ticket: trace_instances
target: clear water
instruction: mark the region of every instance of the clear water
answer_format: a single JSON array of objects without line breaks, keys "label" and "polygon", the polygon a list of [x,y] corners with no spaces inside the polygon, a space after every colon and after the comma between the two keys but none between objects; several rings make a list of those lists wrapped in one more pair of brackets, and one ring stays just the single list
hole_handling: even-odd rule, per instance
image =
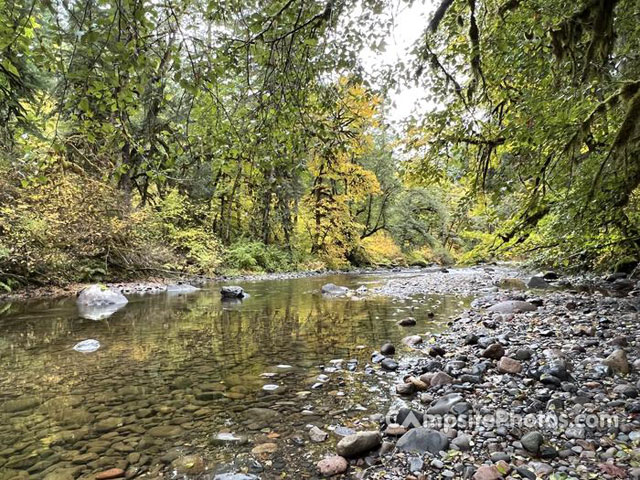
[{"label": "clear water", "polygon": [[[366,422],[369,415],[387,412],[394,377],[369,363],[372,352],[389,340],[398,346],[398,356],[409,353],[399,346],[405,335],[441,331],[445,321],[468,305],[468,300],[447,296],[427,296],[401,301],[388,298],[343,299],[325,298],[318,293],[323,284],[330,282],[355,288],[365,284],[370,290],[390,277],[372,274],[261,281],[240,283],[251,296],[239,303],[222,303],[217,283],[191,294],[165,294],[129,297],[129,304],[106,319],[96,321],[81,318],[73,299],[0,305],[0,478],[44,478],[54,480],[93,478],[97,472],[120,467],[131,478],[212,478],[220,472],[246,472],[265,478],[314,478],[313,466],[349,428],[362,429],[374,425]],[[306,428],[313,423],[330,434],[324,443],[311,442]],[[72,350],[78,341],[96,339],[101,347],[90,354]],[[415,327],[399,327],[395,322],[410,315],[418,320]],[[276,445],[253,450],[264,442]]]}]

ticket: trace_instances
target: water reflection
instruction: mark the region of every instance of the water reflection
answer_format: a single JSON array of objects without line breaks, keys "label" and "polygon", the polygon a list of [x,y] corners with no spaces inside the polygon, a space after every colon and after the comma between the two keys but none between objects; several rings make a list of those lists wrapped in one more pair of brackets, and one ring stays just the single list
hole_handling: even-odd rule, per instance
[{"label": "water reflection", "polygon": [[[256,440],[258,434],[270,434],[280,446],[278,455],[286,463],[273,462],[260,476],[271,479],[282,472],[309,471],[313,457],[298,454],[311,448],[304,439],[298,442],[306,424],[344,426],[355,419],[360,408],[378,411],[384,407],[391,378],[382,372],[366,373],[365,366],[372,351],[388,340],[397,343],[405,335],[441,329],[442,321],[465,306],[464,300],[436,295],[406,302],[376,297],[360,300],[326,298],[319,293],[322,284],[330,282],[355,288],[361,284],[374,285],[382,279],[374,276],[339,276],[241,284],[251,296],[238,303],[221,302],[218,285],[188,294],[131,297],[128,305],[100,322],[80,316],[72,300],[36,302],[12,305],[0,315],[0,344],[0,478],[12,478],[19,474],[37,478],[69,470],[71,478],[110,468],[121,468],[134,476],[176,470],[175,459],[163,458],[175,447],[183,454],[198,454],[208,469],[238,470],[237,459],[249,454],[252,445],[234,439]],[[86,338],[100,341],[100,349],[88,355],[74,351],[73,346]],[[416,327],[399,327],[395,322],[410,315],[418,320]],[[313,448],[330,449],[331,441]]]}]

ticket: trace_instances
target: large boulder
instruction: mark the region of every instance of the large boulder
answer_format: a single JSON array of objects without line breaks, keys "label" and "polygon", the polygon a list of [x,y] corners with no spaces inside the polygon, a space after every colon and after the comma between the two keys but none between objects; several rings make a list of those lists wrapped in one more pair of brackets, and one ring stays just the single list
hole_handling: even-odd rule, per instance
[{"label": "large boulder", "polygon": [[246,295],[243,288],[239,286],[222,286],[220,292],[223,299],[243,299]]},{"label": "large boulder", "polygon": [[322,294],[330,296],[343,296],[347,295],[350,291],[347,287],[341,286],[336,285],[332,283],[329,283],[322,286],[321,290]]},{"label": "large boulder", "polygon": [[381,434],[377,431],[365,431],[346,436],[339,441],[336,447],[337,452],[341,457],[351,458],[361,456],[374,449],[380,446],[382,441]]},{"label": "large boulder", "polygon": [[537,309],[536,305],[528,302],[516,300],[510,300],[508,301],[500,302],[488,308],[488,311],[496,313],[505,314],[510,314],[533,311]]},{"label": "large boulder", "polygon": [[449,439],[441,432],[424,427],[419,427],[410,430],[399,439],[396,446],[399,450],[407,452],[415,452],[422,453],[429,452],[436,455],[441,451],[446,451],[449,446]]},{"label": "large boulder", "polygon": [[127,304],[128,302],[127,298],[120,292],[100,284],[95,284],[86,288],[80,292],[75,302],[80,306],[89,307],[96,307],[119,306]]}]

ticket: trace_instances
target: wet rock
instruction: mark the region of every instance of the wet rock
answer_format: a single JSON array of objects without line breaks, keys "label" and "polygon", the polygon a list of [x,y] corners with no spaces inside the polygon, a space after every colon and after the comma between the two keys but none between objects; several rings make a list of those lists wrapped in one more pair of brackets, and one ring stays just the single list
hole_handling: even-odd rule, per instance
[{"label": "wet rock", "polygon": [[241,299],[245,297],[245,292],[243,288],[239,286],[224,286],[220,288],[220,293],[223,299]]},{"label": "wet rock", "polygon": [[124,421],[123,417],[110,417],[99,421],[95,425],[95,430],[102,433],[107,432],[114,430],[123,425]]},{"label": "wet rock", "polygon": [[366,431],[346,436],[339,441],[336,447],[336,450],[339,456],[350,458],[361,456],[370,451],[380,446],[382,440],[379,432],[375,431]]},{"label": "wet rock", "polygon": [[415,319],[416,318],[408,317],[397,322],[398,325],[407,327],[408,326],[415,326],[417,323]]},{"label": "wet rock", "polygon": [[388,425],[384,431],[384,434],[389,436],[393,436],[395,437],[404,435],[407,431],[407,427],[404,426],[399,424],[393,423]]},{"label": "wet rock", "polygon": [[94,339],[88,339],[77,343],[73,346],[73,350],[82,353],[91,353],[97,351],[101,345],[99,341]]},{"label": "wet rock", "polygon": [[384,355],[394,355],[396,350],[394,345],[390,343],[385,343],[387,344],[382,345],[380,349],[380,353]]},{"label": "wet rock", "polygon": [[328,437],[328,433],[322,430],[316,426],[313,426],[309,431],[309,437],[312,441],[317,443],[324,442]]},{"label": "wet rock", "polygon": [[119,292],[103,285],[96,284],[88,287],[81,291],[76,300],[76,304],[89,307],[98,307],[114,305],[124,305],[128,303],[127,298]]},{"label": "wet rock", "polygon": [[522,371],[522,364],[518,361],[509,357],[503,356],[500,360],[497,365],[497,369],[502,373],[517,374]]},{"label": "wet rock", "polygon": [[438,452],[447,450],[449,446],[449,440],[443,433],[423,427],[419,427],[410,430],[399,439],[396,446],[399,450],[407,452],[416,452],[420,453],[429,452],[433,454],[438,454]]},{"label": "wet rock", "polygon": [[498,343],[494,343],[487,347],[482,353],[482,357],[498,360],[505,355],[505,351],[503,347]]},{"label": "wet rock", "polygon": [[538,308],[536,306],[528,302],[516,300],[511,300],[498,303],[488,308],[488,311],[491,312],[503,314],[511,314],[525,312],[534,311]]},{"label": "wet rock", "polygon": [[332,283],[329,283],[322,286],[321,291],[324,295],[333,296],[343,296],[347,295],[350,291],[347,287],[342,286],[338,286]]},{"label": "wet rock", "polygon": [[277,444],[268,442],[270,443],[264,443],[256,445],[251,451],[252,454],[257,455],[269,455],[277,452],[278,448]]},{"label": "wet rock", "polygon": [[189,475],[196,475],[201,474],[206,471],[206,462],[200,455],[185,455],[177,458],[171,462],[171,465],[178,474]]},{"label": "wet rock", "polygon": [[616,373],[628,374],[630,371],[630,366],[627,357],[626,352],[622,349],[617,349],[606,358],[603,363],[613,369]]},{"label": "wet rock", "polygon": [[460,434],[451,441],[451,445],[456,447],[462,451],[467,451],[471,449],[471,444],[470,446],[471,438],[469,435],[464,434]]},{"label": "wet rock", "polygon": [[531,359],[533,354],[532,350],[528,348],[521,348],[517,349],[513,356],[514,359],[521,361],[527,361]]},{"label": "wet rock", "polygon": [[321,476],[325,477],[329,477],[341,474],[345,472],[348,468],[348,462],[344,457],[335,455],[325,458],[317,463],[317,468]]},{"label": "wet rock", "polygon": [[527,433],[521,437],[520,441],[523,447],[529,452],[534,454],[538,454],[542,445],[544,441],[544,437],[541,433],[536,431],[532,431]]},{"label": "wet rock", "polygon": [[236,473],[221,473],[223,474],[218,474],[213,477],[213,480],[261,480],[258,476],[252,474]]},{"label": "wet rock", "polygon": [[98,480],[105,480],[123,477],[125,476],[125,471],[119,468],[112,468],[110,469],[96,474],[95,479]]},{"label": "wet rock", "polygon": [[399,365],[397,362],[389,358],[384,358],[381,362],[380,364],[382,368],[388,371],[394,371],[398,369]]},{"label": "wet rock", "polygon": [[8,413],[15,413],[33,409],[40,405],[41,401],[38,397],[25,395],[13,400],[9,400],[2,404],[1,410]]}]

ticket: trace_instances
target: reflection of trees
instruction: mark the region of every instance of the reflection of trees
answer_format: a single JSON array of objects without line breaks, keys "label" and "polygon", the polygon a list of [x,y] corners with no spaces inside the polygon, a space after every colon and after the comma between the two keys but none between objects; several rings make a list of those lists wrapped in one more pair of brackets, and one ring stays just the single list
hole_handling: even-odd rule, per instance
[{"label": "reflection of trees", "polygon": [[[250,285],[252,295],[240,305],[222,305],[216,291],[186,296],[150,296],[135,300],[106,320],[96,322],[79,318],[72,300],[43,302],[10,308],[11,315],[0,316],[0,326],[4,332],[0,348],[0,369],[3,373],[4,391],[17,393],[38,386],[66,391],[93,376],[109,373],[116,384],[119,376],[141,369],[153,372],[154,383],[170,382],[169,375],[187,374],[195,367],[207,368],[221,378],[238,375],[255,378],[269,367],[282,362],[320,362],[354,353],[353,349],[357,344],[376,345],[383,341],[397,340],[408,332],[397,327],[394,321],[402,316],[418,316],[432,309],[433,300],[439,300],[436,313],[448,313],[458,309],[457,298],[433,297],[418,311],[397,313],[404,304],[381,298],[363,300],[327,299],[310,291],[318,291],[321,280],[304,279],[284,282],[263,282]],[[71,351],[72,344],[87,338],[98,338],[104,347],[92,354],[84,355]]]}]

